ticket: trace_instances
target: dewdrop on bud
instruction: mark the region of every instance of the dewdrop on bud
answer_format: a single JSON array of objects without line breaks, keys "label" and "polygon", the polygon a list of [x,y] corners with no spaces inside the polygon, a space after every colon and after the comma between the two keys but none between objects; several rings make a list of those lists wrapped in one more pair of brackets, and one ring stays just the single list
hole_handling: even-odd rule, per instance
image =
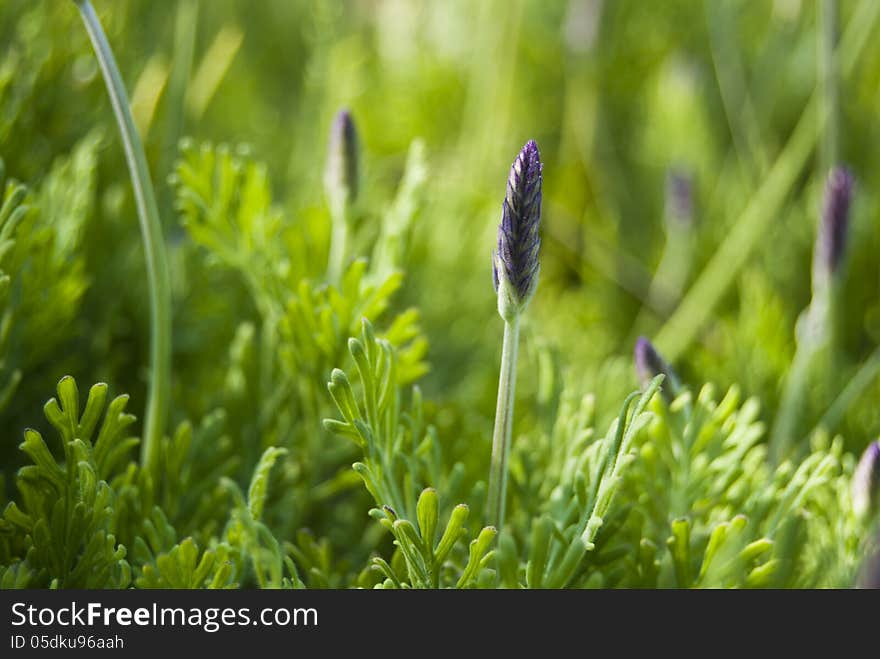
[{"label": "dewdrop on bud", "polygon": [[861,518],[869,517],[876,512],[880,498],[880,440],[876,440],[867,447],[860,460],[853,475],[851,488],[853,509],[857,516]]},{"label": "dewdrop on bud", "polygon": [[358,140],[357,131],[351,114],[348,110],[344,109],[338,112],[335,118],[329,135],[328,152],[324,176],[325,191],[330,204],[336,211],[340,211],[355,201],[358,191]]},{"label": "dewdrop on bud", "polygon": [[529,141],[524,146],[511,167],[502,208],[502,216],[498,231],[497,248],[493,255],[493,280],[498,299],[498,311],[505,320],[510,321],[525,309],[536,288],[539,271],[538,253],[540,246],[539,232],[542,197],[542,165],[538,148],[534,141]]},{"label": "dewdrop on bud", "polygon": [[659,374],[663,374],[665,378],[662,387],[663,396],[669,403],[673,400],[680,387],[678,378],[671,366],[663,359],[649,340],[644,337],[639,337],[636,342],[634,350],[634,359],[636,372],[642,387],[646,388],[651,381]]},{"label": "dewdrop on bud", "polygon": [[849,223],[849,213],[852,197],[854,181],[852,176],[844,167],[835,167],[829,174],[825,188],[820,224],[815,246],[814,259],[814,283],[825,283],[837,273],[843,259]]}]

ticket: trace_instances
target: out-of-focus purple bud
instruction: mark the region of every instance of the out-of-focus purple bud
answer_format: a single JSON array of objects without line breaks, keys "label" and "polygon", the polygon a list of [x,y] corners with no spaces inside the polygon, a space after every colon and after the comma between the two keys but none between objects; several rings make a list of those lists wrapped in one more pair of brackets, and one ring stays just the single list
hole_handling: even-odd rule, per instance
[{"label": "out-of-focus purple bud", "polygon": [[667,173],[666,182],[666,188],[665,213],[667,221],[690,227],[693,221],[694,208],[693,191],[693,179],[687,172],[680,170],[671,170]]},{"label": "out-of-focus purple bud", "polygon": [[852,175],[843,167],[835,167],[829,174],[825,188],[820,224],[815,246],[814,259],[814,283],[825,282],[837,273],[843,258],[848,233],[849,215],[854,183]]},{"label": "out-of-focus purple bud", "polygon": [[853,475],[851,489],[853,510],[859,518],[871,517],[877,510],[880,497],[880,440],[875,440],[867,448],[862,455]]},{"label": "out-of-focus purple bud", "polygon": [[524,309],[533,295],[537,284],[539,270],[540,224],[542,197],[542,165],[538,148],[534,141],[528,141],[522,149],[511,167],[498,231],[497,248],[493,255],[493,281],[498,297],[499,314],[506,320],[510,320]]},{"label": "out-of-focus purple bud", "polygon": [[680,389],[680,382],[676,374],[669,364],[663,359],[649,340],[644,337],[639,337],[636,342],[634,350],[634,359],[636,372],[643,389],[658,375],[662,373],[665,377],[662,386],[663,395],[667,402],[671,402]]},{"label": "out-of-focus purple bud", "polygon": [[343,205],[353,203],[358,194],[358,136],[354,121],[351,114],[346,108],[338,112],[331,128],[328,144],[328,152],[324,178],[325,190],[331,205]]}]

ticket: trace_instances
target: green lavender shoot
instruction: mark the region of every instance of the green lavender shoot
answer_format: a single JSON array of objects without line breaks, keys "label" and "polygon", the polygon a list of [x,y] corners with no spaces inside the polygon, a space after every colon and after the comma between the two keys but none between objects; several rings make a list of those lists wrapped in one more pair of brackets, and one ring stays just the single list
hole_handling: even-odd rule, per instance
[{"label": "green lavender shoot", "polygon": [[823,350],[833,352],[836,348],[840,308],[841,290],[845,261],[850,209],[854,185],[852,176],[845,168],[835,168],[829,173],[824,193],[822,210],[814,249],[812,279],[812,298],[809,305],[799,318],[797,325],[797,347],[790,371],[787,375],[779,411],[770,441],[771,458],[779,463],[784,459],[789,449],[806,430],[800,425],[816,359]]},{"label": "green lavender shoot", "polygon": [[331,231],[327,269],[327,279],[332,283],[338,283],[342,274],[349,240],[352,208],[358,193],[358,179],[359,173],[358,160],[359,154],[357,130],[351,113],[347,110],[340,110],[334,120],[330,133],[324,179],[325,192],[330,211],[331,221]]},{"label": "green lavender shoot", "polygon": [[520,317],[534,294],[539,274],[540,225],[542,194],[542,165],[538,148],[534,141],[529,141],[523,148],[511,167],[498,232],[497,248],[493,260],[493,279],[497,297],[498,311],[504,322],[504,334],[489,479],[488,500],[489,520],[500,531],[504,520],[507,486],[508,459],[512,437]]}]

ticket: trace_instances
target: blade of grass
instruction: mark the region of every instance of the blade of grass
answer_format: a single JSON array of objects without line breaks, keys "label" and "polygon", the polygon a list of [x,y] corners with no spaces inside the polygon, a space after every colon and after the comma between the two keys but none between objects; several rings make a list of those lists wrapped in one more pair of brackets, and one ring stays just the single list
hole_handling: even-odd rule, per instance
[{"label": "blade of grass", "polygon": [[[162,145],[161,156],[157,173],[159,180],[163,180],[171,173],[177,152],[177,146],[183,134],[185,122],[185,110],[186,96],[191,74],[194,55],[199,5],[198,0],[184,0],[178,4],[176,12],[173,56],[166,94],[166,119]],[[171,195],[171,186],[166,186],[160,192],[160,209],[168,217],[173,216],[173,205]]]},{"label": "blade of grass", "polygon": [[836,57],[837,19],[838,13],[836,0],[817,0],[818,76],[821,93],[821,101],[826,119],[823,127],[820,155],[820,167],[822,171],[827,171],[837,163],[838,153],[838,74]]},{"label": "blade of grass", "polygon": [[103,75],[119,129],[131,177],[145,253],[151,318],[150,355],[151,369],[141,450],[141,460],[148,472],[158,479],[159,450],[167,418],[171,368],[171,299],[167,258],[156,199],[143,146],[135,125],[124,84],[108,41],[98,18],[89,0],[74,0],[78,7],[95,51]]},{"label": "blade of grass", "polygon": [[188,109],[193,120],[201,119],[230,67],[244,40],[244,34],[237,25],[231,24],[221,28],[214,40],[203,57],[194,75],[187,98]]},{"label": "blade of grass", "polygon": [[760,179],[766,172],[769,165],[769,159],[762,134],[762,128],[748,89],[748,84],[741,60],[741,54],[735,33],[729,26],[737,24],[733,4],[707,1],[704,4],[707,23],[710,51],[723,107],[741,169],[751,183]]},{"label": "blade of grass", "polygon": [[880,372],[880,347],[877,347],[843,389],[827,410],[809,436],[815,434],[821,427],[832,433],[839,425],[844,415],[856,398],[873,382]]}]

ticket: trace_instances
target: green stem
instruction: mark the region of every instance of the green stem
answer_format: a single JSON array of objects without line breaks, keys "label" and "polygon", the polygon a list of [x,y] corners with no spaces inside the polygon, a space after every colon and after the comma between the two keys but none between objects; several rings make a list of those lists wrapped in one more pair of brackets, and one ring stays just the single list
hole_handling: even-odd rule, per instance
[{"label": "green stem", "polygon": [[141,462],[154,477],[158,477],[159,449],[167,418],[171,367],[171,299],[167,258],[155,194],[150,178],[144,149],[133,120],[125,87],[111,49],[99,20],[89,0],[75,0],[93,45],[105,81],[120,133],[132,182],[144,247],[149,295],[151,324],[150,356],[151,372],[145,417],[144,438],[141,448]]},{"label": "green stem", "polygon": [[829,280],[813,278],[813,297],[798,322],[796,352],[789,370],[769,444],[769,457],[775,465],[787,458],[793,442],[800,442],[806,437],[803,433],[803,418],[808,409],[807,405],[810,388],[818,384],[815,380],[820,358],[825,360],[824,368],[826,372],[837,373],[834,363],[838,358],[837,347],[841,311],[840,304],[843,281],[839,271],[831,275]]},{"label": "green stem", "polygon": [[507,483],[507,466],[511,442],[514,406],[519,328],[519,315],[514,315],[512,319],[505,322],[501,365],[491,459],[488,492],[488,510],[489,520],[500,532],[504,519]]},{"label": "green stem", "polygon": [[734,150],[740,165],[750,185],[765,175],[770,161],[762,134],[762,128],[749,91],[749,84],[743,63],[742,51],[735,34],[730,28],[738,19],[737,13],[738,9],[733,3],[713,2],[704,2],[707,21],[709,45],[723,108],[729,126]]},{"label": "green stem", "polygon": [[348,239],[348,215],[347,204],[340,204],[341,208],[332,211],[332,230],[328,258],[327,280],[332,284],[337,285],[341,282],[343,274],[345,256]]},{"label": "green stem", "polygon": [[839,277],[834,277],[833,281],[825,284],[814,283],[814,292],[810,303],[798,321],[796,351],[786,381],[769,444],[769,457],[774,464],[778,464],[786,458],[793,442],[802,440],[803,422],[810,386],[814,384],[815,367],[821,353],[833,354],[835,330],[834,325],[835,300],[840,294],[831,288],[840,285]]},{"label": "green stem", "polygon": [[[179,142],[184,130],[184,122],[186,94],[190,79],[194,54],[199,5],[199,0],[184,0],[177,5],[174,34],[173,64],[166,96],[167,120],[157,175],[161,180],[172,172]],[[173,214],[173,190],[171,186],[165,186],[160,192],[160,209],[163,214],[167,213],[166,218]]]},{"label": "green stem", "polygon": [[841,422],[846,412],[854,401],[875,379],[880,371],[880,347],[878,347],[861,366],[853,377],[847,384],[822,417],[817,425],[810,434],[816,433],[821,427],[832,434]]},{"label": "green stem", "polygon": [[[653,318],[662,317],[673,312],[676,304],[681,300],[693,268],[695,243],[693,229],[674,220],[667,223],[667,238],[661,258],[650,284],[647,295],[631,328],[626,344],[633,345],[639,335],[648,333]],[[664,388],[668,388],[670,383],[666,382]]]},{"label": "green stem", "polygon": [[799,439],[798,429],[804,413],[804,408],[810,382],[809,374],[817,348],[811,340],[798,346],[787,377],[777,416],[770,439],[768,449],[771,463],[779,464],[786,458],[794,440]]},{"label": "green stem", "polygon": [[837,31],[837,0],[818,0],[817,14],[819,19],[818,40],[818,74],[821,92],[821,101],[825,118],[824,125],[819,125],[822,132],[822,140],[820,152],[820,166],[823,173],[829,171],[838,161],[838,92],[836,47]]}]

